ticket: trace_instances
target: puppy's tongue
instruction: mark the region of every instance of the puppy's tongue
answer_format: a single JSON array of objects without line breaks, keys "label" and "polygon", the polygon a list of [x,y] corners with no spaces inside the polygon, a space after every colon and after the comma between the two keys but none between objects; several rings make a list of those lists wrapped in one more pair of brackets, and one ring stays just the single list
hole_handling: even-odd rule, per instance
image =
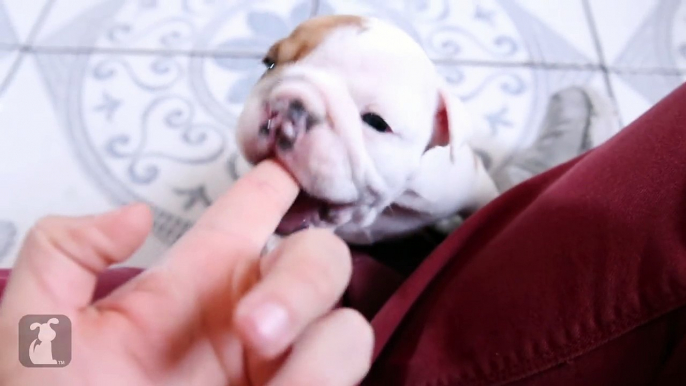
[{"label": "puppy's tongue", "polygon": [[324,202],[309,195],[301,191],[294,203],[283,218],[276,230],[276,233],[282,235],[288,235],[308,227],[312,224],[315,219],[319,217],[320,210],[326,205]]}]

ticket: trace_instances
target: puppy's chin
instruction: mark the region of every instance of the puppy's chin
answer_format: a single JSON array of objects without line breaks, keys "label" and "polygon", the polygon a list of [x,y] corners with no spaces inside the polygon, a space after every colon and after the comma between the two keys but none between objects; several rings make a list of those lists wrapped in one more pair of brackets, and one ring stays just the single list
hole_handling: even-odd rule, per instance
[{"label": "puppy's chin", "polygon": [[328,229],[335,231],[342,226],[346,226],[355,229],[361,229],[370,225],[376,218],[377,211],[363,205],[357,204],[337,204],[327,200],[314,197],[302,190],[294,203],[285,215],[277,228],[276,233],[283,236],[286,236],[298,231],[312,227]]},{"label": "puppy's chin", "polygon": [[302,190],[294,203],[285,215],[276,230],[276,233],[282,235],[288,235],[301,230],[312,227],[325,228],[335,228],[337,221],[333,216],[337,210],[343,209],[342,205],[334,204],[329,201],[316,198]]}]

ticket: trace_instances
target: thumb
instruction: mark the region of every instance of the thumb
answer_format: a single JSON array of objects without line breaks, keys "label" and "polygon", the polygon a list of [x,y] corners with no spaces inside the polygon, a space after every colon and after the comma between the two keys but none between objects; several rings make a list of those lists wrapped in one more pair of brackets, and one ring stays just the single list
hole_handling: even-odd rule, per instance
[{"label": "thumb", "polygon": [[126,260],[142,245],[152,226],[152,215],[147,205],[137,204],[124,207],[101,215],[81,217],[48,217],[41,220],[31,229],[25,240],[7,286],[2,305],[3,311],[15,314],[24,313],[37,314],[60,313],[70,313],[90,304],[98,275],[111,265]]}]

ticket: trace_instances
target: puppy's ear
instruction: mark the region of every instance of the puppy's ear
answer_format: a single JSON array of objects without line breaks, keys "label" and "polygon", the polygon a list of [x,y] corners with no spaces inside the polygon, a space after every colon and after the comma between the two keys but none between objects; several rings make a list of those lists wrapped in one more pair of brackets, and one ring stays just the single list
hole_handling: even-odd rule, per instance
[{"label": "puppy's ear", "polygon": [[448,102],[444,90],[440,89],[438,93],[438,102],[435,111],[433,131],[431,139],[427,148],[427,150],[437,146],[442,147],[450,144],[450,116]]},{"label": "puppy's ear", "polygon": [[451,157],[453,159],[458,149],[467,144],[472,128],[472,121],[463,103],[455,97],[449,94],[445,85],[442,81],[438,91],[438,100],[436,105],[433,131],[431,139],[427,148],[427,151],[434,147],[450,146],[450,151]]}]

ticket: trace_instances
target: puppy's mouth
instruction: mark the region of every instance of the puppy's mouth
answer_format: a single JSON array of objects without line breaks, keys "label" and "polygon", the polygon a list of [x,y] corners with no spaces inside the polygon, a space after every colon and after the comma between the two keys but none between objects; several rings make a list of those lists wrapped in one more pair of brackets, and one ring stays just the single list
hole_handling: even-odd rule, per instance
[{"label": "puppy's mouth", "polygon": [[332,202],[317,198],[301,190],[294,203],[285,215],[276,230],[277,234],[284,236],[312,227],[334,227],[339,220],[338,217],[342,211],[351,206],[350,204],[337,204]]}]

